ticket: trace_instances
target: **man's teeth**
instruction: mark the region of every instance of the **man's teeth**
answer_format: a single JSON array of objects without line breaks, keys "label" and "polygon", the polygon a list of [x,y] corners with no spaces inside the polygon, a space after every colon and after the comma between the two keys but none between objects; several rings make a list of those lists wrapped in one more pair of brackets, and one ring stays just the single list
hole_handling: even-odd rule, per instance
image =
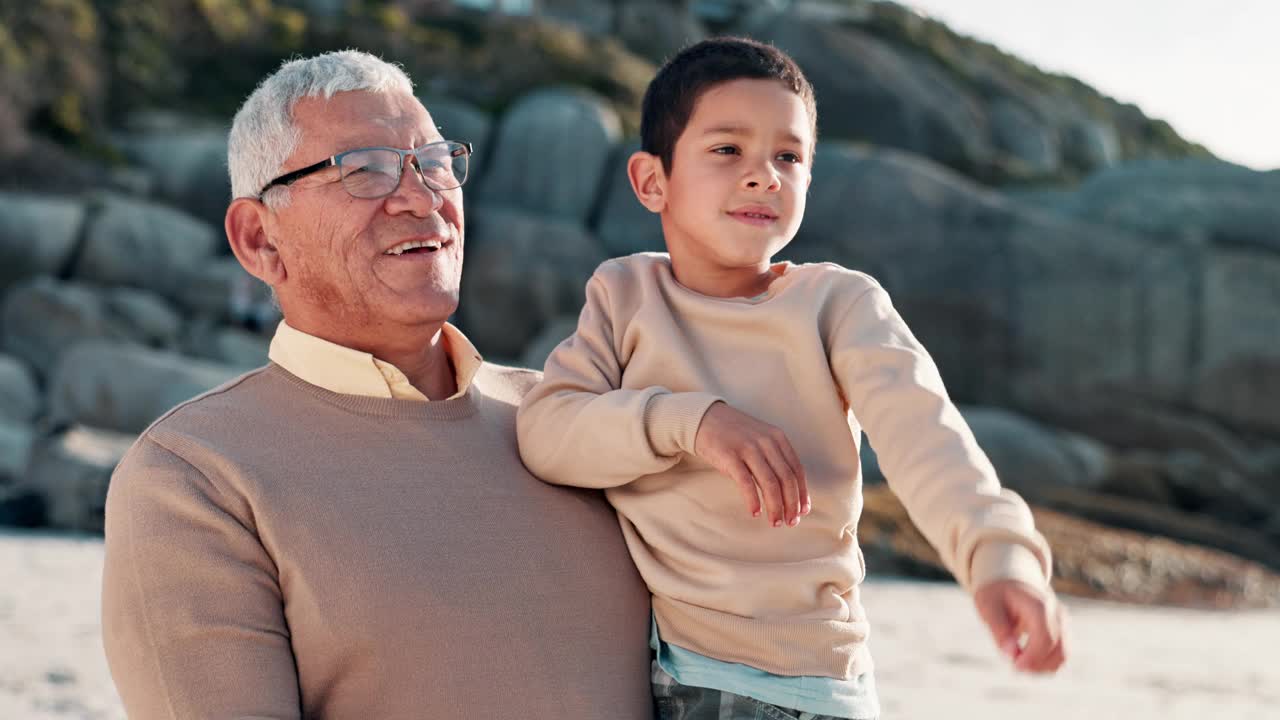
[{"label": "man's teeth", "polygon": [[409,250],[420,248],[426,248],[433,251],[438,250],[441,246],[441,241],[410,241],[394,247],[385,252],[384,254],[397,256]]}]

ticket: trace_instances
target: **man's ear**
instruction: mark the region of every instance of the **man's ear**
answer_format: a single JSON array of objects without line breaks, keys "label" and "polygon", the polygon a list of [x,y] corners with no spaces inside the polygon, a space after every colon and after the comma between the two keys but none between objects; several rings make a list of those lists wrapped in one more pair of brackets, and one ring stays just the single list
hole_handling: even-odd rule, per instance
[{"label": "man's ear", "polygon": [[637,151],[630,156],[627,165],[628,177],[634,193],[641,204],[651,212],[660,213],[666,208],[666,176],[660,158],[645,151]]},{"label": "man's ear", "polygon": [[287,276],[286,268],[272,240],[267,236],[266,225],[268,210],[261,201],[250,198],[237,198],[229,205],[225,218],[225,230],[234,255],[249,274],[274,287],[283,282]]}]

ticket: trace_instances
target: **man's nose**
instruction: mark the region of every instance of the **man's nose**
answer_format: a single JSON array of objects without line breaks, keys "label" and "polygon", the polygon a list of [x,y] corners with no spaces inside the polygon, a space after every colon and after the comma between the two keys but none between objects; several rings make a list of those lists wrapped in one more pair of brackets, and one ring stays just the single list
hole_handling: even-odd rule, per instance
[{"label": "man's nose", "polygon": [[410,165],[402,170],[400,181],[396,189],[387,199],[387,210],[392,213],[401,212],[410,212],[421,217],[429,216],[440,209],[444,202],[442,193],[430,187],[423,176],[418,159],[413,155],[407,155],[404,161]]}]

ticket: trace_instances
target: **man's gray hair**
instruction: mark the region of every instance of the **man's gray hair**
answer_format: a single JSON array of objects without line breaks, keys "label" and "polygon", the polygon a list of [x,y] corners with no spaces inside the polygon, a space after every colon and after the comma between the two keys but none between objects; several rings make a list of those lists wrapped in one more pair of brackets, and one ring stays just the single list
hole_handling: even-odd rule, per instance
[{"label": "man's gray hair", "polygon": [[[286,62],[255,89],[236,114],[229,135],[228,162],[233,198],[256,197],[265,185],[280,174],[284,163],[296,149],[303,138],[292,117],[293,107],[301,98],[316,97],[331,98],[335,93],[348,91],[393,92],[413,93],[412,83],[401,67],[364,52],[353,50],[344,50]],[[284,207],[289,201],[288,188],[276,186],[263,199],[272,208]]]}]

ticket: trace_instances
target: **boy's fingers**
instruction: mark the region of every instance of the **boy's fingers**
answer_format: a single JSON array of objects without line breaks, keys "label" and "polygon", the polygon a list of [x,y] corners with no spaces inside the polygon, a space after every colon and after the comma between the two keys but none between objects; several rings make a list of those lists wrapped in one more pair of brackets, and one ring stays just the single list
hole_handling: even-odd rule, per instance
[{"label": "boy's fingers", "polygon": [[989,599],[984,599],[977,604],[977,609],[981,618],[988,627],[995,642],[1005,656],[1011,659],[1016,658],[1018,651],[1018,639],[1014,631],[1013,623],[1003,602],[993,602]]},{"label": "boy's fingers", "polygon": [[1034,670],[1038,672],[1055,672],[1064,664],[1067,653],[1067,642],[1068,634],[1066,625],[1067,619],[1065,609],[1059,604],[1055,603],[1056,607],[1050,617],[1049,634],[1055,640],[1050,651],[1045,659]]},{"label": "boy's fingers", "polygon": [[796,474],[799,499],[799,507],[801,515],[806,515],[810,512],[812,504],[807,485],[807,481],[803,465],[797,454],[788,442],[784,447],[789,457],[789,460]]},{"label": "boy's fingers", "polygon": [[770,526],[777,527],[781,525],[784,514],[784,505],[779,482],[769,465],[770,464],[757,454],[753,454],[746,458],[747,467],[753,477],[763,499]]},{"label": "boy's fingers", "polygon": [[1028,638],[1026,645],[1016,663],[1018,669],[1029,670],[1039,669],[1046,661],[1057,644],[1056,639],[1052,636],[1047,622],[1048,614],[1044,612],[1029,611],[1022,613],[1019,625]]},{"label": "boy's fingers", "polygon": [[798,523],[800,514],[800,500],[798,482],[793,469],[786,460],[781,448],[775,445],[766,445],[764,454],[779,481],[784,505],[784,523],[792,526]]},{"label": "boy's fingers", "polygon": [[796,511],[798,516],[802,516],[808,513],[811,505],[803,465],[794,449],[786,437],[782,436],[778,449],[795,480],[797,499]]},{"label": "boy's fingers", "polygon": [[752,517],[758,517],[761,512],[761,503],[754,480],[745,465],[739,464],[729,474],[738,488]]},{"label": "boy's fingers", "polygon": [[1059,669],[1065,661],[1065,649],[1064,645],[1061,641],[1054,645],[1045,659],[1036,667],[1032,669],[1037,672],[1053,672]]}]

